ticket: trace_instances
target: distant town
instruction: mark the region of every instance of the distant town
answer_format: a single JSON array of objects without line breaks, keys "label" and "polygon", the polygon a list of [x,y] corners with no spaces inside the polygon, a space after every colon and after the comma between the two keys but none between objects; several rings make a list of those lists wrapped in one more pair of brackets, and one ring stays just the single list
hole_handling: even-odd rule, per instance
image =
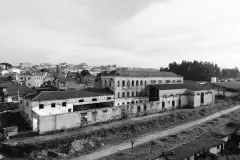
[{"label": "distant town", "polygon": [[240,76],[238,68],[221,68],[217,65],[209,62],[183,61],[181,63],[171,62],[168,67],[159,67],[159,69],[121,67],[116,65],[90,66],[85,63],[75,64],[62,63],[55,65],[44,63],[35,66],[30,63],[20,63],[17,67],[5,62],[0,64],[0,95],[1,99],[0,106],[0,153],[2,157],[12,158],[16,157],[34,159],[68,158],[73,160],[88,159],[111,159],[192,160],[209,159],[209,160],[229,158],[233,154],[238,155],[240,148],[240,124],[239,120],[240,108]]}]

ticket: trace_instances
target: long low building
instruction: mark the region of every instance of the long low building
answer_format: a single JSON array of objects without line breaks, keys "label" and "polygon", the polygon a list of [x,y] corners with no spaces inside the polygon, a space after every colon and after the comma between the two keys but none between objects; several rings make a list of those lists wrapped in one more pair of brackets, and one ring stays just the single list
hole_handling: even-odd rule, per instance
[{"label": "long low building", "polygon": [[215,97],[214,90],[207,86],[202,85],[188,84],[168,84],[164,85],[150,85],[149,88],[149,101],[159,101],[162,108],[165,109],[169,109],[187,107],[198,107],[204,105],[213,104],[215,101]]},{"label": "long low building", "polygon": [[[112,108],[114,101],[114,95],[111,91],[107,90],[103,91],[103,89],[99,92],[83,91],[79,90],[73,91],[43,91],[39,93],[31,93],[21,98],[20,103],[20,110],[22,115],[31,125],[34,131],[37,131],[41,133],[56,130],[78,127],[89,121],[102,121],[100,115],[104,114],[108,114],[112,115],[112,113],[108,113],[108,109],[104,108]],[[86,110],[91,111],[87,114]]]},{"label": "long low building", "polygon": [[221,95],[226,97],[230,97],[239,96],[240,94],[240,82],[234,81],[230,82],[217,82],[209,84],[213,86],[212,87],[215,91],[216,95]]}]

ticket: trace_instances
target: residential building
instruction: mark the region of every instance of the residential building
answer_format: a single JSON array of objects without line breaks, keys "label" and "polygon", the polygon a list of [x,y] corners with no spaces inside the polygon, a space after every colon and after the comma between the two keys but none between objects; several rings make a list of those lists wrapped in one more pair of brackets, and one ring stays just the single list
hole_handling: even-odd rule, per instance
[{"label": "residential building", "polygon": [[10,74],[9,73],[7,70],[4,70],[0,71],[1,72],[1,76],[5,76]]},{"label": "residential building", "polygon": [[213,89],[207,86],[194,84],[166,84],[162,85],[156,84],[158,85],[150,85],[149,88],[149,101],[159,101],[160,105],[163,109],[170,109],[186,107],[197,107],[205,105],[213,104],[215,101],[215,94]]},{"label": "residential building", "polygon": [[73,90],[77,90],[84,89],[85,87],[85,85],[83,84],[81,84],[76,80],[72,78],[58,77],[55,81],[54,79],[54,83],[53,81],[55,87],[60,91]]},{"label": "residential building", "polygon": [[34,73],[24,73],[19,75],[18,82],[20,84],[25,85],[30,88],[34,88],[33,87],[37,88],[41,86],[44,82],[44,81],[46,74],[41,72],[36,72]]},{"label": "residential building", "polygon": [[115,105],[119,105],[130,104],[135,99],[144,100],[148,99],[148,90],[147,86],[149,85],[156,84],[179,84],[183,83],[183,77],[171,72],[167,72],[141,71],[137,71],[122,69],[117,69],[117,70],[107,73],[102,74],[101,76],[100,83],[100,87],[104,88],[107,87],[111,89],[114,93],[116,98]]},{"label": "residential building", "polygon": [[224,139],[219,139],[208,133],[194,139],[194,140],[180,146],[172,149],[166,152],[163,152],[159,157],[155,158],[152,159],[157,160],[196,160],[199,158],[201,158],[208,153],[215,154],[215,155],[220,153],[224,150],[226,142]]},{"label": "residential building", "polygon": [[20,63],[19,65],[21,69],[31,68],[32,67],[31,63],[25,62],[24,63]]},{"label": "residential building", "polygon": [[96,87],[96,76],[92,75],[87,75],[83,77],[82,76],[82,80],[85,85],[86,88],[89,87],[93,88]]},{"label": "residential building", "polygon": [[12,68],[14,67],[10,68],[7,70],[9,74],[20,74],[21,70],[18,68]]},{"label": "residential building", "polygon": [[101,92],[95,91],[96,92],[76,90],[74,91],[43,91],[39,93],[31,93],[25,96],[21,97],[20,106],[20,110],[22,115],[31,125],[34,131],[38,131],[40,133],[56,130],[78,127],[83,126],[89,123],[95,123],[101,121],[109,120],[109,116],[114,116],[113,111],[116,112],[113,108],[114,99],[114,95],[111,91],[107,90],[108,91],[101,90]]}]

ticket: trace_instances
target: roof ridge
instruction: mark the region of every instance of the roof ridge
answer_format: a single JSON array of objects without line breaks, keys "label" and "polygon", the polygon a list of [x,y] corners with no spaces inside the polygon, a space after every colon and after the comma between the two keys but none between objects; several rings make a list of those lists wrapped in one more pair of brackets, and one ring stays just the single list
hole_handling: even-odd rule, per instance
[{"label": "roof ridge", "polygon": [[46,91],[41,91],[37,96],[32,99],[33,100],[40,96],[43,92],[44,92]]}]

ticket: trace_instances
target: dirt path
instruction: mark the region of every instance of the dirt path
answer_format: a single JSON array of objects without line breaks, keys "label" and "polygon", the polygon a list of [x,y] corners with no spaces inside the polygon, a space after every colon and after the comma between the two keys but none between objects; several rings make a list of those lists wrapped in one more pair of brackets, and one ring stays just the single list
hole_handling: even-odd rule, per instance
[{"label": "dirt path", "polygon": [[[233,107],[216,113],[198,120],[183,124],[173,128],[162,131],[152,133],[137,137],[134,140],[134,146],[136,146],[150,141],[164,137],[169,135],[174,134],[198,125],[205,122],[221,116],[229,113],[234,111],[238,109],[240,109],[240,105]],[[131,146],[130,141],[126,142],[126,141],[117,145],[111,146],[105,146],[104,148],[97,151],[93,153],[79,157],[73,158],[70,160],[92,160],[96,159],[113,154],[121,150],[123,150],[131,148]]]}]

